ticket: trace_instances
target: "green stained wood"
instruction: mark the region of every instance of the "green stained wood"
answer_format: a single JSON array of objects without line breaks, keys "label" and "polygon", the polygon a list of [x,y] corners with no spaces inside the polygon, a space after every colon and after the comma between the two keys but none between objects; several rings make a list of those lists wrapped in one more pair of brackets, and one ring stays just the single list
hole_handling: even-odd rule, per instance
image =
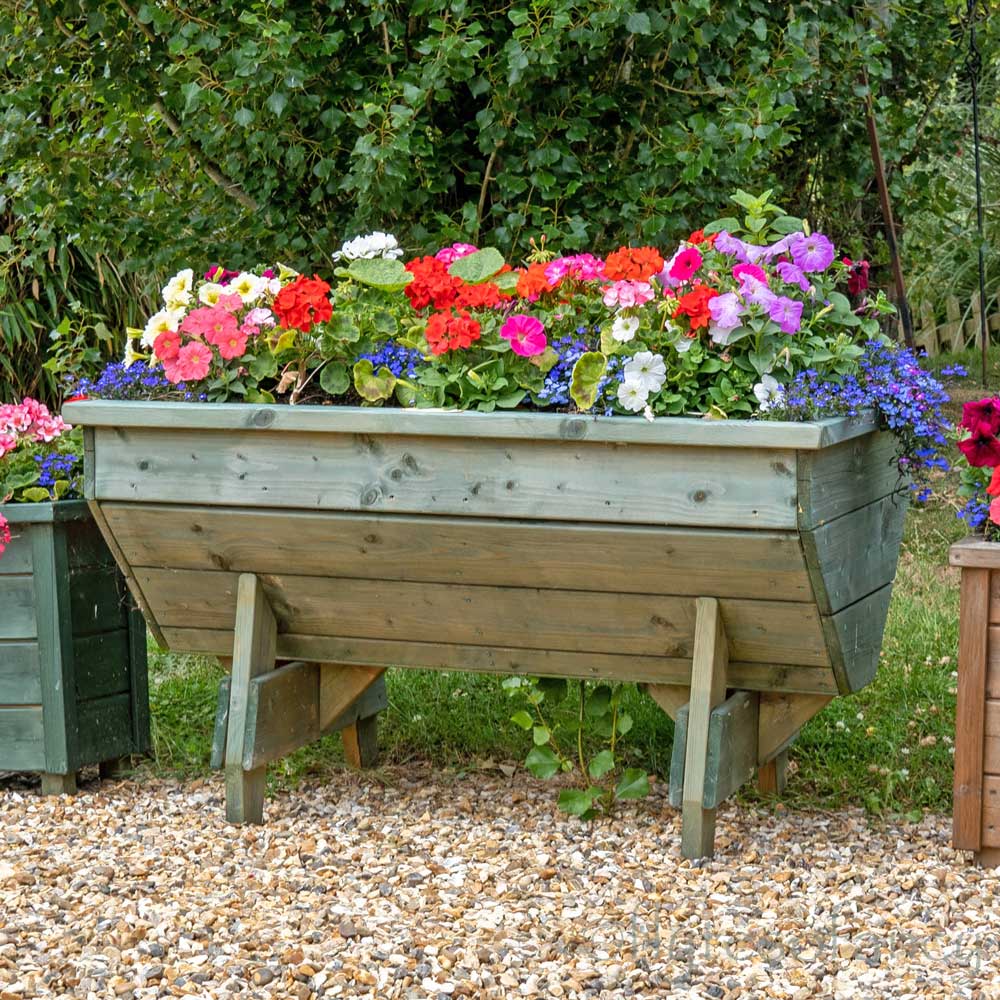
[{"label": "green stained wood", "polygon": [[[591,592],[407,583],[350,579],[268,575],[261,580],[282,631],[310,635],[345,635],[363,638],[604,653],[690,658],[694,646],[695,600],[691,598]],[[774,664],[829,665],[818,614],[811,604],[723,599],[732,658]],[[236,613],[236,573],[141,569],[134,571],[163,629],[233,629]]]},{"label": "green stained wood", "polygon": [[301,662],[284,665],[251,681],[246,718],[246,735],[243,752],[242,765],[248,771],[281,757],[319,738],[319,686],[320,668],[318,664]]},{"label": "green stained wood", "polygon": [[0,705],[38,705],[41,701],[40,666],[37,641],[16,642],[0,640]]},{"label": "green stained wood", "polygon": [[13,707],[0,706],[0,768],[7,770],[24,770],[29,771],[45,769],[46,757],[42,708],[38,706],[26,707]]},{"label": "green stained wood", "polygon": [[907,506],[907,497],[904,493],[889,495],[827,522],[819,528],[801,532],[803,549],[813,582],[818,607],[822,614],[829,615],[851,605],[894,580]]},{"label": "green stained wood", "polygon": [[380,436],[406,434],[454,438],[618,442],[652,445],[682,445],[688,447],[755,447],[815,449],[870,433],[875,426],[874,416],[838,417],[809,422],[791,422],[739,420],[715,421],[693,418],[659,418],[651,423],[634,418],[519,412],[487,414],[438,410],[402,410],[390,408],[178,403],[88,400],[64,405],[64,412],[73,423],[87,427],[114,428],[124,433],[131,428],[160,428],[172,430],[239,430],[254,434],[269,432],[321,432]]},{"label": "green stained wood", "polygon": [[35,613],[35,583],[31,576],[18,576],[9,575],[0,577],[0,640],[15,640],[32,639],[37,636],[37,625]]},{"label": "green stained wood", "polygon": [[129,632],[126,628],[114,631],[78,637],[73,639],[73,648],[77,697],[82,701],[127,692],[131,689]]},{"label": "green stained wood", "polygon": [[[292,567],[298,576],[328,576],[333,565],[341,577],[583,590],[593,589],[594,567],[600,566],[600,589],[605,591],[810,601],[813,593],[796,532],[629,527],[423,516],[390,516],[164,505],[105,503],[101,509],[131,567],[204,569],[279,575]],[[156,532],[149,531],[150,518],[155,518]]]},{"label": "green stained wood", "polygon": [[64,528],[65,533],[69,568],[72,574],[86,569],[99,568],[105,572],[115,566],[115,561],[96,524],[91,517],[67,523]]},{"label": "green stained wood", "polygon": [[110,696],[80,703],[77,710],[79,729],[78,760],[94,763],[103,760],[125,756],[134,750],[131,721],[131,700],[129,692]]},{"label": "green stained wood", "polygon": [[822,620],[840,694],[848,694],[861,689],[873,680],[877,671],[885,622],[891,597],[892,584],[888,584],[854,604]]},{"label": "green stained wood", "polygon": [[0,510],[11,525],[29,525],[37,523],[64,523],[90,517],[85,500],[64,500],[57,503],[12,503],[0,504]]},{"label": "green stained wood", "polygon": [[119,574],[109,574],[106,569],[87,569],[72,573],[68,578],[68,593],[74,632],[77,636],[97,634],[127,628],[128,618],[128,603],[124,586],[120,586]]},{"label": "green stained wood", "polygon": [[[32,526],[28,524],[15,524],[10,527],[12,539],[0,558],[0,577],[12,575],[25,575],[31,573],[32,549],[31,537]],[[6,515],[7,508],[0,504],[0,514]]]},{"label": "green stained wood", "polygon": [[796,523],[796,453],[788,449],[660,447],[581,441],[517,440],[402,436],[385,438],[337,433],[255,433],[234,431],[112,430],[98,428],[95,435],[94,493],[102,500],[195,503],[218,506],[263,507],[579,521],[676,525],[737,524],[744,528],[794,528]]},{"label": "green stained wood", "polygon": [[132,754],[145,754],[151,747],[149,695],[148,690],[148,656],[147,627],[141,611],[133,604],[129,609],[128,617],[129,651],[129,667],[131,699],[132,704],[131,715],[133,743]]}]

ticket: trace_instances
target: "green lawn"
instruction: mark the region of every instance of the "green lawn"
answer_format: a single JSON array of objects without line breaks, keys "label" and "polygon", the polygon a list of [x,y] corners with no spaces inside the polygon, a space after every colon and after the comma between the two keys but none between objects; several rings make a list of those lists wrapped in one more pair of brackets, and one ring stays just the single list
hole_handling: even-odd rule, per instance
[{"label": "green lawn", "polygon": [[[876,812],[948,811],[951,799],[958,602],[956,574],[947,568],[947,548],[964,533],[952,512],[942,507],[911,510],[885,637],[882,665],[875,683],[853,697],[836,699],[804,729],[792,752],[793,772],[785,797],[789,802],[830,807],[856,803]],[[381,718],[380,741],[383,761],[428,760],[443,768],[468,769],[522,761],[530,747],[530,737],[508,721],[514,708],[496,675],[399,671],[388,674],[389,708]],[[191,776],[207,771],[218,681],[223,674],[214,661],[155,652],[150,664],[154,754],[151,766],[159,772]],[[624,700],[636,723],[621,746],[628,763],[665,776],[669,768],[673,724],[649,698],[630,685]],[[334,735],[269,768],[272,780],[278,786],[293,785],[304,777],[344,765],[338,738]],[[567,722],[576,715],[576,693],[572,686],[558,717]]]}]

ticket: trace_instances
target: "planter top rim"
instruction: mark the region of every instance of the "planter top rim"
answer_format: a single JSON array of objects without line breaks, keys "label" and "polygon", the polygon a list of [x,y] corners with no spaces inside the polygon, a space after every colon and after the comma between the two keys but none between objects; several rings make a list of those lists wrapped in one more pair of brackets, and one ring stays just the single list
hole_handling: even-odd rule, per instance
[{"label": "planter top rim", "polygon": [[39,503],[0,503],[0,513],[10,524],[41,523],[58,523],[67,521],[84,519],[90,516],[89,505],[83,498]]},{"label": "planter top rim", "polygon": [[62,414],[71,424],[83,426],[177,430],[255,430],[386,435],[416,435],[531,440],[559,440],[658,445],[783,448],[815,451],[877,430],[877,418],[871,411],[856,417],[841,416],[806,422],[747,420],[714,420],[692,417],[658,417],[653,423],[639,417],[512,411],[485,414],[473,411],[278,404],[234,404],[100,400],[82,400],[64,404]]},{"label": "planter top rim", "polygon": [[1000,542],[987,541],[984,537],[973,535],[951,545],[949,549],[949,564],[953,566],[971,568],[995,568],[1000,569]]}]

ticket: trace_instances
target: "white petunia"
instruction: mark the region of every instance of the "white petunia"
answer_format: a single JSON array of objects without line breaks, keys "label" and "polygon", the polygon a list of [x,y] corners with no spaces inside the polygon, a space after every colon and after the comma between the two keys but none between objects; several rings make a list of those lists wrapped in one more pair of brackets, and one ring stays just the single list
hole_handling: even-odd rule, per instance
[{"label": "white petunia", "polygon": [[211,282],[204,282],[200,287],[198,293],[198,297],[201,302],[208,306],[215,306],[218,302],[220,297],[225,294],[229,294],[229,289],[219,283]]},{"label": "white petunia", "polygon": [[662,356],[645,350],[634,355],[630,361],[625,364],[624,371],[626,381],[631,380],[639,382],[647,392],[658,392],[663,386],[666,376],[666,369],[664,360]]},{"label": "white petunia", "polygon": [[147,322],[141,340],[142,347],[152,348],[157,337],[164,332],[176,332],[185,313],[184,308],[178,309],[163,309],[151,316]]},{"label": "white petunia", "polygon": [[639,328],[640,322],[638,318],[633,316],[625,316],[619,315],[615,317],[612,326],[612,337],[619,342],[627,342],[633,339]]},{"label": "white petunia", "polygon": [[227,290],[240,295],[242,301],[246,306],[256,301],[264,291],[266,284],[266,279],[248,272],[243,272],[231,280]]},{"label": "white petunia", "polygon": [[174,276],[170,280],[162,290],[163,299],[168,309],[176,309],[188,305],[191,300],[191,291],[193,283],[193,270],[189,268],[180,271]]},{"label": "white petunia", "polygon": [[387,258],[394,259],[403,256],[403,251],[395,237],[384,232],[377,231],[364,236],[358,236],[344,243],[340,249],[332,255],[334,261],[349,261],[361,259]]},{"label": "white petunia", "polygon": [[651,406],[647,404],[644,409],[643,415],[646,420],[651,423],[655,421],[655,416]]},{"label": "white petunia", "polygon": [[267,292],[273,296],[276,296],[281,289],[282,285],[281,279],[277,277],[273,278],[267,279],[265,287]]},{"label": "white petunia", "polygon": [[759,403],[759,412],[767,412],[776,408],[780,408],[784,400],[784,390],[780,383],[771,375],[765,373],[760,382],[753,387],[753,391]]},{"label": "white petunia", "polygon": [[125,344],[125,349],[122,361],[123,366],[127,369],[142,357],[134,351],[133,337],[127,337]]},{"label": "white petunia", "polygon": [[632,412],[639,412],[645,408],[649,391],[637,380],[627,379],[618,385],[617,397],[620,404],[626,409]]}]

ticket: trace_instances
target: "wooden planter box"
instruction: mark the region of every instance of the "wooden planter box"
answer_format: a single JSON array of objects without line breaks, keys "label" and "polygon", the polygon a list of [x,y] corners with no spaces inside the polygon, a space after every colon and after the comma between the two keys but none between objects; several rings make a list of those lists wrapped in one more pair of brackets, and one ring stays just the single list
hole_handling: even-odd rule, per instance
[{"label": "wooden planter box", "polygon": [[130,598],[124,582],[84,500],[44,504],[9,504],[2,507],[14,539],[0,559],[0,770],[35,771],[42,773],[43,793],[74,791],[76,770],[98,762],[106,774],[119,758],[147,751],[149,744],[146,643],[145,623]]},{"label": "wooden planter box", "polygon": [[955,848],[975,852],[978,863],[991,866],[1000,865],[1000,544],[969,538],[950,548],[950,564],[961,568],[961,591],[955,755],[953,838]]},{"label": "wooden planter box", "polygon": [[[684,853],[709,854],[715,805],[751,772],[776,760],[804,722],[832,697],[862,688],[875,676],[905,510],[891,437],[877,432],[871,418],[794,423],[615,418],[533,413],[487,414],[360,408],[184,404],[87,401],[67,405],[66,418],[86,429],[87,496],[155,636],[172,649],[234,656],[225,752],[230,818],[261,820],[264,764],[317,735],[389,666],[534,674],[641,682],[672,716],[685,707],[674,795],[684,806]],[[274,670],[276,657],[301,662]]]}]

